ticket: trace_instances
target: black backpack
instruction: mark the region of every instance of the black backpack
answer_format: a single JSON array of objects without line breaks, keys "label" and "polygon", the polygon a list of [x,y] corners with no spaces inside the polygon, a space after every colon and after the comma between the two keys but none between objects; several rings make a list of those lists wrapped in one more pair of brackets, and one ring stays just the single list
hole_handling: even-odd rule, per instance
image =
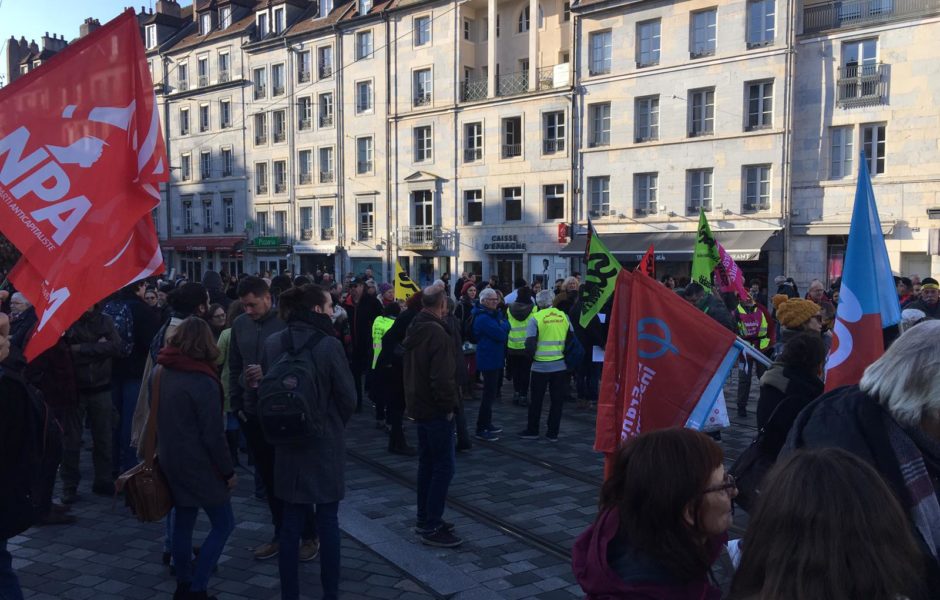
[{"label": "black backpack", "polygon": [[281,334],[286,337],[286,350],[275,362],[261,380],[258,392],[258,416],[265,439],[272,445],[288,445],[305,443],[322,436],[324,427],[324,410],[318,395],[319,389],[317,383],[316,370],[309,353],[326,336],[318,331],[300,348],[295,350],[290,330],[286,330]]}]

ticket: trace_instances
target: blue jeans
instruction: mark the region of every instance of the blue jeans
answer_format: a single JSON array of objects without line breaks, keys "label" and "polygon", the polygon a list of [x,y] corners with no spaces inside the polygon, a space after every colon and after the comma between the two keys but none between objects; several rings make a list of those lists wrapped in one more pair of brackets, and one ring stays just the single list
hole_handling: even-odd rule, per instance
[{"label": "blue jeans", "polygon": [[[305,504],[295,504],[284,502],[279,537],[279,553],[278,564],[281,583],[281,600],[299,600],[299,544],[311,507]],[[341,552],[340,531],[338,523],[338,502],[316,504],[316,525],[320,543],[320,569],[324,600],[335,600],[338,596],[340,573],[340,558]]]},{"label": "blue jeans", "polygon": [[456,464],[455,451],[455,425],[453,419],[449,420],[443,417],[417,421],[418,453],[417,497],[417,521],[432,529],[441,525],[449,485],[455,473]]},{"label": "blue jeans", "polygon": [[141,379],[115,379],[112,383],[112,402],[119,416],[113,435],[113,454],[114,468],[120,473],[124,472],[138,464],[136,452],[130,444],[133,416],[141,386]]},{"label": "blue jeans", "polygon": [[18,579],[12,568],[12,557],[7,548],[8,539],[0,539],[0,600],[24,600]]},{"label": "blue jeans", "polygon": [[191,582],[190,589],[195,592],[207,591],[209,578],[224,549],[227,540],[234,529],[234,517],[230,500],[221,505],[213,507],[203,507],[211,523],[211,530],[202,544],[194,572],[191,575],[192,538],[198,511],[198,507],[176,507],[173,537],[173,555],[178,583]]},{"label": "blue jeans", "polygon": [[481,371],[483,379],[483,388],[476,429],[477,433],[481,432],[492,425],[492,406],[498,394],[499,385],[501,380],[501,370],[497,369]]}]

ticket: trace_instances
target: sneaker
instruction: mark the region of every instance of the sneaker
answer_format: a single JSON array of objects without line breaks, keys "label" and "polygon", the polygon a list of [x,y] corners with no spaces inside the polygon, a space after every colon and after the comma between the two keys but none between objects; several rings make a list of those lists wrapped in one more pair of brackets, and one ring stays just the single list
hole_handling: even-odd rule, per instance
[{"label": "sneaker", "polygon": [[[421,521],[416,521],[414,532],[419,535],[423,535],[425,534],[432,533],[434,530],[428,528],[425,522]],[[453,532],[455,528],[454,524],[443,520],[440,527],[451,533]]]},{"label": "sneaker", "polygon": [[540,436],[537,432],[532,432],[527,429],[522,431],[518,435],[521,439],[528,440],[538,440]]},{"label": "sneaker", "polygon": [[490,442],[499,440],[499,435],[489,430],[483,430],[478,432],[474,435],[477,439]]},{"label": "sneaker", "polygon": [[501,433],[504,429],[500,426],[492,424],[491,424],[485,429],[488,431],[495,434]]},{"label": "sneaker", "polygon": [[463,540],[444,528],[445,527],[439,527],[432,532],[421,534],[421,540],[424,544],[437,547],[442,547],[447,548],[456,547],[462,544]]},{"label": "sneaker", "polygon": [[558,441],[558,436],[556,435],[553,436],[549,434],[548,433],[545,437],[546,440],[552,443],[557,443]]},{"label": "sneaker", "polygon": [[277,556],[279,552],[279,543],[275,541],[262,544],[254,549],[253,555],[256,560],[266,560]]},{"label": "sneaker", "polygon": [[301,542],[299,553],[299,562],[306,562],[314,560],[319,555],[320,543],[316,538],[312,540],[305,540]]}]

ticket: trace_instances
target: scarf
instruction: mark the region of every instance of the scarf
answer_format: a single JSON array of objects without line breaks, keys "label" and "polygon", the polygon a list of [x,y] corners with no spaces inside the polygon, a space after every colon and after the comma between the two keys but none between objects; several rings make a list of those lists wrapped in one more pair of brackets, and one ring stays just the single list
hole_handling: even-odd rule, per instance
[{"label": "scarf", "polygon": [[940,548],[940,503],[928,472],[923,455],[914,440],[885,412],[884,417],[889,443],[898,462],[902,476],[910,497],[909,510],[918,531],[929,548],[934,559],[938,559],[938,548]]},{"label": "scarf", "polygon": [[165,368],[179,371],[201,373],[209,376],[215,381],[218,387],[221,404],[224,406],[224,399],[221,382],[215,364],[204,361],[194,359],[182,353],[178,348],[171,346],[167,346],[160,350],[157,359],[157,364],[161,365]]}]

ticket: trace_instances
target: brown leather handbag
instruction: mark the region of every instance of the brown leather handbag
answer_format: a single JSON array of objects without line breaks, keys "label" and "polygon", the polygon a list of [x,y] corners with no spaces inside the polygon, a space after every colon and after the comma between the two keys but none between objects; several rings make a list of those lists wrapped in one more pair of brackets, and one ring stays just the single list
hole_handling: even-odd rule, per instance
[{"label": "brown leather handbag", "polygon": [[126,504],[141,522],[154,522],[162,520],[172,508],[173,503],[168,483],[160,468],[156,453],[156,428],[160,397],[160,384],[164,368],[158,364],[154,369],[153,382],[151,388],[151,409],[142,445],[144,461],[120,475],[115,482],[115,496],[123,491]]}]

